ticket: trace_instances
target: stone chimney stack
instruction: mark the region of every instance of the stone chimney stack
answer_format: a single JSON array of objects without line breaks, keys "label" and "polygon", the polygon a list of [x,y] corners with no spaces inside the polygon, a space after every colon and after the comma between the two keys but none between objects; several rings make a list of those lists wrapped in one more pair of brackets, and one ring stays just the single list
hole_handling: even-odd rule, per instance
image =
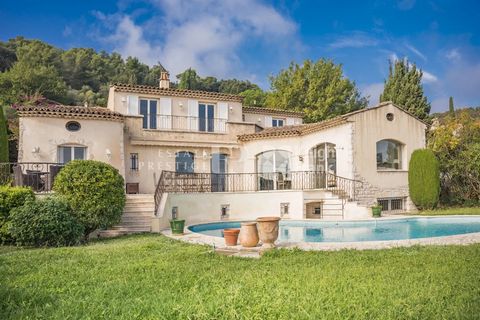
[{"label": "stone chimney stack", "polygon": [[162,89],[169,89],[170,85],[169,74],[165,69],[163,69],[160,74],[160,76],[159,87]]}]

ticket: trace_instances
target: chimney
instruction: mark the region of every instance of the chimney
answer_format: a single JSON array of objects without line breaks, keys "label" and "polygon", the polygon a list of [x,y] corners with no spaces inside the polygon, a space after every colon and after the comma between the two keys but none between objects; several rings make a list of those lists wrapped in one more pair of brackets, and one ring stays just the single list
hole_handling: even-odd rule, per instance
[{"label": "chimney", "polygon": [[169,89],[170,85],[169,74],[166,70],[163,69],[160,73],[160,77],[159,86],[161,89]]}]

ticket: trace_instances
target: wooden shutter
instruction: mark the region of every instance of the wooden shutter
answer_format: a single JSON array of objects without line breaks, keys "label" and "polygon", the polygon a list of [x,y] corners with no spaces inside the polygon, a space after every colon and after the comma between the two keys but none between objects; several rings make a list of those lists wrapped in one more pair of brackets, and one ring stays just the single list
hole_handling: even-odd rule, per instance
[{"label": "wooden shutter", "polygon": [[188,100],[188,110],[187,127],[189,130],[193,130],[197,131],[198,129],[198,121],[199,123],[198,116],[198,101],[196,100]]},{"label": "wooden shutter", "polygon": [[160,98],[160,106],[159,125],[158,123],[159,128],[164,129],[171,129],[172,127],[172,99],[170,98]]},{"label": "wooden shutter", "polygon": [[228,103],[224,102],[219,102],[217,105],[217,117],[218,119],[216,120],[217,124],[216,127],[217,131],[222,132],[226,132],[226,124],[228,120]]},{"label": "wooden shutter", "polygon": [[127,114],[130,115],[138,115],[139,113],[139,97],[135,95],[128,95],[127,98]]}]

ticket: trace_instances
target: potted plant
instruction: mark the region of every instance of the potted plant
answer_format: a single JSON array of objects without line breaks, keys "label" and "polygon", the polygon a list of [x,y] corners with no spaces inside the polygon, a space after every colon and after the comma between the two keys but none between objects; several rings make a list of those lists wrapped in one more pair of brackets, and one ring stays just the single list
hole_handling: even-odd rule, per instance
[{"label": "potted plant", "polygon": [[372,216],[375,217],[381,217],[382,207],[383,206],[380,206],[376,201],[373,206],[371,208],[372,212]]},{"label": "potted plant", "polygon": [[184,232],[185,220],[177,219],[175,218],[170,220],[170,225],[172,233],[173,234],[183,234]]},{"label": "potted plant", "polygon": [[259,238],[262,243],[262,247],[267,248],[274,248],[276,244],[274,244],[278,237],[279,229],[279,225],[280,217],[260,217],[256,219],[258,227]]}]

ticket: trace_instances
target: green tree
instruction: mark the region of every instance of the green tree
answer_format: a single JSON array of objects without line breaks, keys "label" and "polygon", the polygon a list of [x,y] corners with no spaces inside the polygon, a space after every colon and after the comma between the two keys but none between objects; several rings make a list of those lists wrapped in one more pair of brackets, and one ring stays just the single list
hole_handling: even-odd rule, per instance
[{"label": "green tree", "polygon": [[359,92],[354,83],[345,77],[341,65],[336,65],[333,61],[325,59],[321,59],[315,62],[307,60],[301,65],[292,62],[287,70],[281,70],[279,74],[270,78],[272,92],[268,94],[265,105],[284,109],[298,111],[303,111],[306,115],[306,122],[316,122],[367,107],[368,100],[361,97]]},{"label": "green tree", "polygon": [[179,81],[178,86],[179,89],[200,90],[201,88],[201,78],[200,78],[195,70],[191,68],[190,68],[176,76]]},{"label": "green tree", "polygon": [[412,153],[409,165],[408,179],[410,196],[415,205],[420,209],[431,209],[435,208],[439,200],[440,188],[440,179],[439,164],[437,159],[432,151],[428,149],[417,149]]},{"label": "green tree", "polygon": [[9,145],[7,129],[7,122],[5,116],[4,109],[1,105],[0,108],[0,163],[9,161]]},{"label": "green tree", "polygon": [[453,97],[450,96],[449,99],[449,112],[450,116],[454,117],[455,115],[455,111],[454,106]]},{"label": "green tree", "polygon": [[397,60],[389,65],[389,76],[385,83],[383,92],[380,96],[380,102],[391,101],[421,119],[425,119],[429,114],[431,107],[423,91],[423,87],[421,81],[423,74],[421,70],[416,68],[415,64],[411,64],[405,59],[401,60]]},{"label": "green tree", "polygon": [[244,98],[243,103],[243,105],[247,106],[251,106],[262,107],[265,105],[265,102],[267,95],[264,91],[259,88],[257,89],[249,89],[242,92],[238,94]]}]

